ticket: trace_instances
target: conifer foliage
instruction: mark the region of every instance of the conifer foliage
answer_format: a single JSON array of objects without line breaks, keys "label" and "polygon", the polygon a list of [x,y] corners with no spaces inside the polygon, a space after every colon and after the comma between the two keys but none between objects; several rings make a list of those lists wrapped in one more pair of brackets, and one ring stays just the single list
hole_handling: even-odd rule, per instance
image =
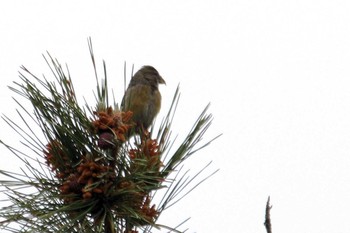
[{"label": "conifer foliage", "polygon": [[[0,232],[88,232],[122,233],[152,232],[152,228],[164,228],[171,232],[180,232],[179,227],[170,227],[157,223],[161,213],[181,199],[216,171],[198,180],[199,176],[207,166],[201,170],[193,177],[188,177],[187,173],[182,171],[183,164],[191,155],[207,145],[215,138],[204,143],[199,143],[212,122],[212,115],[206,113],[208,106],[204,109],[183,141],[176,147],[171,135],[171,125],[179,99],[179,88],[175,92],[168,114],[164,118],[157,131],[153,129],[149,132],[140,129],[132,120],[132,112],[121,112],[116,103],[110,104],[105,62],[103,65],[105,78],[98,78],[95,60],[90,39],[89,46],[97,83],[96,104],[86,103],[82,107],[78,103],[72,80],[68,68],[63,68],[57,60],[48,55],[43,57],[53,73],[54,81],[37,77],[22,65],[20,75],[21,82],[15,82],[11,90],[17,95],[32,103],[32,110],[26,109],[20,100],[15,99],[19,107],[17,111],[22,123],[18,124],[12,119],[5,116],[3,118],[22,139],[22,143],[27,150],[12,148],[8,142],[1,141],[12,153],[20,159],[24,166],[21,173],[1,170],[1,193],[6,196],[7,205],[0,210]],[[156,204],[153,199],[159,190],[163,190],[161,199]],[[42,131],[45,141],[32,129],[36,126]]]}]

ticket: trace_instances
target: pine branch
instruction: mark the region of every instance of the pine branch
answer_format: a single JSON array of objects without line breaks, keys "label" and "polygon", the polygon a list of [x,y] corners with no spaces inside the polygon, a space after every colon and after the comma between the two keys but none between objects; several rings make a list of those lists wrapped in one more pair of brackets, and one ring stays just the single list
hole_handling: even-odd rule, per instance
[{"label": "pine branch", "polygon": [[[188,171],[182,172],[183,163],[192,155],[210,144],[215,138],[205,143],[201,142],[212,121],[212,114],[207,114],[208,106],[203,110],[186,137],[172,154],[171,150],[175,145],[171,132],[172,123],[178,105],[180,93],[178,86],[167,115],[162,122],[155,139],[151,138],[153,127],[148,137],[129,137],[136,124],[131,120],[132,112],[121,112],[117,103],[110,107],[106,65],[103,60],[103,78],[99,80],[91,39],[88,43],[96,81],[96,103],[93,108],[85,101],[85,107],[81,107],[77,100],[72,79],[67,66],[65,68],[48,53],[44,58],[51,71],[54,81],[44,76],[39,78],[22,65],[19,75],[21,82],[14,82],[14,86],[9,88],[19,97],[15,101],[19,108],[17,112],[20,123],[6,116],[1,117],[23,140],[21,149],[14,148],[2,141],[0,142],[20,160],[23,166],[18,173],[0,170],[5,179],[0,180],[1,190],[10,204],[0,210],[0,229],[10,232],[51,232],[124,233],[151,232],[152,228],[161,228],[180,233],[178,229],[187,219],[176,227],[169,227],[156,222],[163,211],[172,206],[186,196],[200,184],[217,172],[217,170],[203,178],[199,177],[209,167],[210,163],[191,177]],[[152,204],[154,195],[160,190],[164,190],[165,194],[158,205]],[[21,101],[29,102],[32,106],[32,111],[28,109]],[[39,136],[37,129],[43,134]]]}]

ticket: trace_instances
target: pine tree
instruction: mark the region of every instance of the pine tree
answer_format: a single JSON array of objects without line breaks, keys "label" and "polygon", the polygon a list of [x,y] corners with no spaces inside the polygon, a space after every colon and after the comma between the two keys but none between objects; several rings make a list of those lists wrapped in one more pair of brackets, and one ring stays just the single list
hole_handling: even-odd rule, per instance
[{"label": "pine tree", "polygon": [[[0,170],[5,179],[0,180],[2,188],[1,192],[7,196],[6,201],[10,203],[0,210],[0,230],[10,232],[48,232],[125,233],[152,232],[152,228],[164,228],[171,232],[181,232],[178,227],[169,227],[158,223],[157,221],[162,212],[180,200],[207,178],[214,174],[217,170],[199,180],[199,176],[211,163],[190,178],[182,169],[183,163],[196,152],[211,143],[215,138],[204,143],[199,143],[212,122],[212,115],[207,113],[208,106],[204,109],[183,141],[176,149],[171,137],[171,126],[179,100],[179,87],[175,92],[172,103],[166,116],[157,131],[153,129],[147,134],[134,134],[138,127],[132,120],[132,112],[121,112],[117,103],[110,104],[105,62],[103,65],[105,78],[99,79],[92,47],[89,39],[89,47],[97,82],[96,103],[92,108],[88,102],[83,106],[79,106],[68,68],[64,69],[58,61],[49,54],[43,57],[53,73],[54,81],[37,77],[22,65],[20,75],[21,82],[14,82],[14,87],[9,87],[16,95],[31,103],[33,112],[26,109],[20,100],[15,100],[19,107],[17,111],[24,127],[5,116],[3,118],[22,139],[22,143],[29,151],[19,150],[2,141],[0,142],[20,159],[24,166],[21,173]],[[34,125],[40,128],[45,140],[41,140],[33,129]],[[159,203],[154,204],[154,197],[160,189],[163,193]]]}]

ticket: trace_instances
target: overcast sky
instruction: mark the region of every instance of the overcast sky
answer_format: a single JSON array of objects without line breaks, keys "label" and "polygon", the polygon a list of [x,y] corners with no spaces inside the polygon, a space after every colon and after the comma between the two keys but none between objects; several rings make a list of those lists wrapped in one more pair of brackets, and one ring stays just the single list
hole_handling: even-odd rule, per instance
[{"label": "overcast sky", "polygon": [[[189,232],[238,232],[245,233],[266,232],[263,225],[266,200],[270,194],[273,207],[271,213],[273,232],[294,233],[350,232],[350,27],[350,2],[338,0],[327,1],[323,0],[281,1],[276,0],[178,1],[153,0],[103,1],[13,1],[0,2],[0,78],[0,101],[2,113],[12,116],[16,107],[11,99],[13,95],[6,86],[19,79],[17,73],[21,64],[39,76],[43,73],[51,77],[41,54],[48,51],[64,64],[68,64],[78,95],[92,101],[95,82],[86,39],[91,36],[102,76],[102,59],[106,60],[109,80],[119,101],[124,93],[123,68],[125,60],[129,74],[133,63],[136,69],[146,64],[155,66],[168,84],[161,87],[163,98],[163,107],[158,117],[159,121],[165,115],[176,87],[180,82],[181,98],[173,129],[180,139],[189,129],[207,103],[211,103],[210,111],[214,116],[214,121],[205,139],[209,139],[223,132],[223,136],[189,160],[187,168],[196,171],[209,161],[214,160],[210,170],[219,168],[220,172],[199,187],[184,200],[164,213],[160,223],[174,225],[189,217]],[[0,169],[14,169],[21,165],[2,147],[0,151],[5,162],[0,162]],[[16,137],[3,122],[0,134],[2,140],[15,142]]]}]

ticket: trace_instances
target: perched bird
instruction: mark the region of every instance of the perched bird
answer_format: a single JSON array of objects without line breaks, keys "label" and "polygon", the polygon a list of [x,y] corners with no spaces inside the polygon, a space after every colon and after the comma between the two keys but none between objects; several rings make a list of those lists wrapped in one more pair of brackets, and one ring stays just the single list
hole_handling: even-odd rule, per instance
[{"label": "perched bird", "polygon": [[164,80],[155,68],[151,66],[143,66],[140,70],[135,73],[131,80],[122,100],[121,107],[122,111],[129,111],[133,112],[132,120],[140,127],[142,131],[147,129],[152,123],[155,117],[158,113],[160,109],[161,105],[161,95],[158,88],[158,84],[165,84]]}]

